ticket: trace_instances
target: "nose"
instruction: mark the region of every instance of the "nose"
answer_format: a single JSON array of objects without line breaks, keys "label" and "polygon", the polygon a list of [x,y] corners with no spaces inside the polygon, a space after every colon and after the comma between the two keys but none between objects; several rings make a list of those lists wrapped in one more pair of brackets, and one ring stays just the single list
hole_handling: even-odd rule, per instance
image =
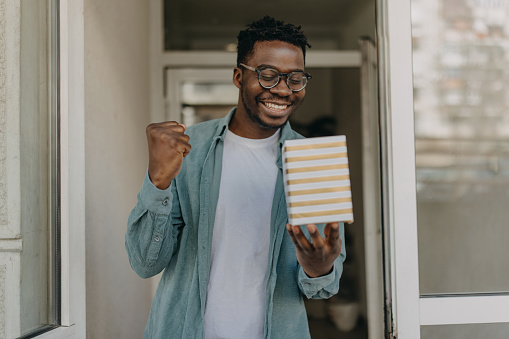
[{"label": "nose", "polygon": [[281,77],[281,78],[278,84],[270,89],[270,92],[279,96],[284,97],[290,96],[292,93],[292,91],[288,86],[286,82],[286,77]]}]

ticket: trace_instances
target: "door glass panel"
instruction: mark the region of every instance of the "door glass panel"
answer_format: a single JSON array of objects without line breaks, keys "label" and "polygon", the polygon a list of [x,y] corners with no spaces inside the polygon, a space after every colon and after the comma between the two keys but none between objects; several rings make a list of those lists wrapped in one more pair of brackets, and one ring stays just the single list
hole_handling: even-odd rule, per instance
[{"label": "door glass panel", "polygon": [[429,326],[421,326],[421,339],[434,339],[441,338],[454,339],[477,338],[504,339],[509,338],[509,324],[505,323],[497,323],[493,324],[473,324],[451,325]]},{"label": "door glass panel", "polygon": [[[412,24],[417,194],[420,294],[486,292],[509,291],[509,282],[507,241],[509,234],[509,138],[509,0],[412,0]],[[444,334],[427,338],[453,338]]]},{"label": "door glass panel", "polygon": [[21,70],[20,132],[21,218],[21,233],[23,244],[21,255],[21,265],[20,326],[22,337],[30,337],[59,324],[59,311],[58,242],[57,211],[58,206],[57,195],[57,172],[58,158],[56,153],[58,132],[57,121],[57,39],[57,1],[23,0],[21,4]]}]

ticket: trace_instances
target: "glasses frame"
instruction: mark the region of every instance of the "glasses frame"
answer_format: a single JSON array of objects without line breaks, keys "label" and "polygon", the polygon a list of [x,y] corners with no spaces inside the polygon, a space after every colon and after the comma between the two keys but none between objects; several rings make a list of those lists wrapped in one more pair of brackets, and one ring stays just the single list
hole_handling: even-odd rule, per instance
[{"label": "glasses frame", "polygon": [[[275,87],[280,83],[282,76],[286,76],[286,83],[288,87],[288,88],[292,90],[292,92],[297,92],[301,91],[306,87],[307,83],[312,77],[310,74],[302,71],[291,72],[287,73],[282,73],[275,69],[270,67],[266,67],[258,69],[244,64],[243,63],[239,63],[239,65],[249,70],[256,72],[258,75],[258,81],[261,87],[262,87],[266,89],[270,89]],[[270,86],[265,86],[261,84],[260,79],[260,75],[262,71],[266,70],[269,69],[273,70],[278,73],[278,79],[276,83],[274,85]],[[307,78],[306,82],[302,88],[298,90],[296,90],[292,89],[288,83],[289,80],[289,76],[295,73],[302,73]]]}]

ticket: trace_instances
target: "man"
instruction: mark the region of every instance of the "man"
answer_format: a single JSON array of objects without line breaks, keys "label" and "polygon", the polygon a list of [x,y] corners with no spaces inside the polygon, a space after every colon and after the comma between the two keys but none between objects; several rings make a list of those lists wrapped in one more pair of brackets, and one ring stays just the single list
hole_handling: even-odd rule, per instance
[{"label": "man", "polygon": [[343,224],[311,225],[304,227],[288,225],[282,177],[281,147],[284,140],[302,137],[291,130],[287,120],[303,100],[309,75],[303,72],[307,39],[298,27],[265,17],[239,33],[237,65],[233,73],[233,82],[239,89],[238,105],[225,118],[195,125],[188,128],[178,122],[164,122],[148,126],[149,166],[136,206],[129,217],[126,246],[132,268],[142,277],[147,278],[164,271],[153,301],[145,332],[145,338],[310,338],[303,298],[328,298],[338,291],[345,253],[342,248]]}]

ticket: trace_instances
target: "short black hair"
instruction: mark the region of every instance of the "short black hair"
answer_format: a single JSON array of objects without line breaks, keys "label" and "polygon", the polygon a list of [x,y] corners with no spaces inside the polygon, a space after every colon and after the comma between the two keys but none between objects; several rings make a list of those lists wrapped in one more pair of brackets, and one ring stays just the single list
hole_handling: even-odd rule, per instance
[{"label": "short black hair", "polygon": [[289,43],[302,49],[304,58],[305,60],[306,52],[306,47],[311,47],[307,40],[306,36],[302,31],[300,26],[296,26],[292,24],[286,24],[282,21],[277,20],[269,16],[262,17],[263,18],[248,24],[246,29],[239,32],[237,37],[238,41],[237,48],[237,66],[240,66],[240,63],[245,63],[248,57],[252,54],[254,46],[257,41],[273,41],[277,40]]}]

